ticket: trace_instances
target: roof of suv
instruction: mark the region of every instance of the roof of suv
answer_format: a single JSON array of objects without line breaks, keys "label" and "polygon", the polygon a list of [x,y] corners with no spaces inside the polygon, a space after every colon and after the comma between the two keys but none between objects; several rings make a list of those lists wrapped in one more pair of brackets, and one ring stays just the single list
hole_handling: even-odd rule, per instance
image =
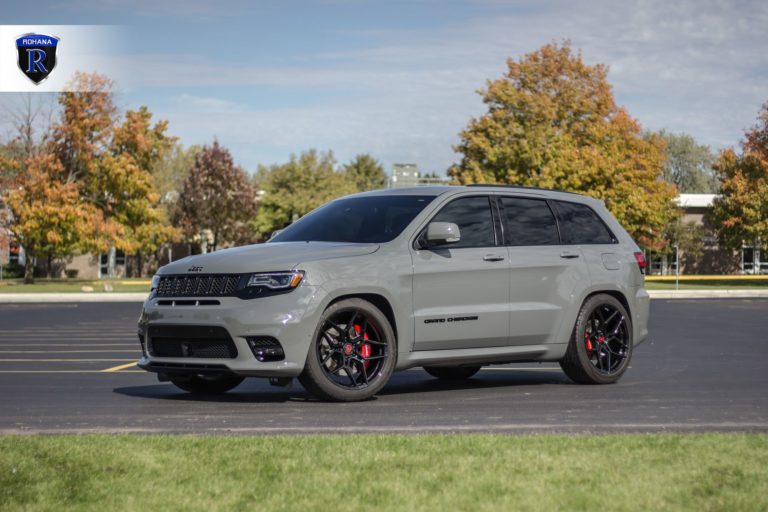
[{"label": "roof of suv", "polygon": [[407,195],[438,196],[446,193],[459,191],[486,192],[521,192],[527,194],[533,194],[552,198],[573,199],[577,198],[594,201],[599,201],[586,195],[570,192],[558,190],[530,187],[507,185],[498,185],[472,184],[474,185],[436,186],[425,186],[382,189],[355,194],[359,196],[384,195]]}]

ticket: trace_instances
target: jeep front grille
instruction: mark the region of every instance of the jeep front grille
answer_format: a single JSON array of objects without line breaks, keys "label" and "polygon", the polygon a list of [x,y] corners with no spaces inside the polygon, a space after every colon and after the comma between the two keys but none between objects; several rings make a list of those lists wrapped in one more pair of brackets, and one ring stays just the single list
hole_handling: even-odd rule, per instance
[{"label": "jeep front grille", "polygon": [[236,292],[240,279],[239,275],[224,274],[222,275],[187,275],[161,276],[156,291],[156,297],[212,297],[231,296]]}]

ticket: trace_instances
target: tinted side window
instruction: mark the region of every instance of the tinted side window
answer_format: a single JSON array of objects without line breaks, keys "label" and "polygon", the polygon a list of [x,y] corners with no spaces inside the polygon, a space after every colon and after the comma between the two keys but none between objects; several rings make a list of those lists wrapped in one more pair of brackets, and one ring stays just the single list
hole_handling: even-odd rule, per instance
[{"label": "tinted side window", "polygon": [[433,218],[431,222],[453,222],[459,227],[461,237],[459,242],[441,245],[440,247],[449,248],[480,247],[495,246],[495,239],[492,214],[489,198],[485,197],[467,197],[452,201],[446,206]]},{"label": "tinted side window", "polygon": [[503,206],[507,229],[506,235],[507,243],[514,246],[555,245],[560,243],[556,220],[546,201],[537,199],[504,197],[501,201]]},{"label": "tinted side window", "polygon": [[581,204],[559,201],[554,201],[561,224],[561,232],[565,243],[570,244],[608,244],[615,243],[615,238],[595,212],[588,206]]}]

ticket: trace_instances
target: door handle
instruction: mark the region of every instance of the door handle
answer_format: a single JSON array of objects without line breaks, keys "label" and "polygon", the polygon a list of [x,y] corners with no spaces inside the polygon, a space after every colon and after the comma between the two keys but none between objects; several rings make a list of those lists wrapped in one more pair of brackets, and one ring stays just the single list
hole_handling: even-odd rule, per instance
[{"label": "door handle", "polygon": [[561,258],[570,259],[579,258],[579,253],[575,252],[566,251],[562,251],[560,255]]},{"label": "door handle", "polygon": [[489,254],[483,257],[483,260],[487,262],[494,262],[503,261],[505,258],[502,256]]}]

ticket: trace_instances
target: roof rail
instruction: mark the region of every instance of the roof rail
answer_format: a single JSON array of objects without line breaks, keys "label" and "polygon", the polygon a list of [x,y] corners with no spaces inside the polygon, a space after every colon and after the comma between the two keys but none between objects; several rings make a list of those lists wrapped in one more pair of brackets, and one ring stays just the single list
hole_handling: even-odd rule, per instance
[{"label": "roof rail", "polygon": [[555,189],[551,189],[540,187],[522,186],[518,185],[504,184],[467,184],[466,187],[484,187],[505,188],[509,188],[529,190],[533,190],[565,193],[577,195],[585,195],[577,192]]}]

